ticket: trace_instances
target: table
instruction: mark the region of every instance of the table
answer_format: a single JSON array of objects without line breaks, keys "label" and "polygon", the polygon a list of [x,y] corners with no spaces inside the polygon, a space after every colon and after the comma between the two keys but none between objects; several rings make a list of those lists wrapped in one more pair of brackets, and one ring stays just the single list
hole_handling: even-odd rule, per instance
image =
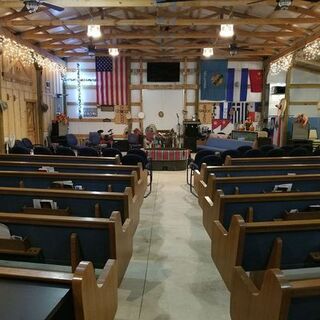
[{"label": "table", "polygon": [[0,306],[1,320],[43,320],[48,319],[53,320],[58,319],[67,314],[70,320],[74,319],[73,316],[69,317],[70,313],[66,311],[68,304],[72,306],[72,296],[71,289],[68,285],[52,284],[43,282],[8,279],[0,279]]},{"label": "table", "polygon": [[168,171],[185,170],[187,167],[187,162],[190,155],[190,149],[168,148],[160,149],[152,148],[146,150],[148,157],[151,157],[152,161],[152,166],[153,170],[170,170]]}]

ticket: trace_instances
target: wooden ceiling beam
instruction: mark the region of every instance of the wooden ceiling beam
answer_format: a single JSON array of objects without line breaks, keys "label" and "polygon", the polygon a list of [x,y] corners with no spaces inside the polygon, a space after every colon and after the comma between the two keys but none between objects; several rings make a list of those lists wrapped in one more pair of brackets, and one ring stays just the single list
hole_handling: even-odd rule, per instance
[{"label": "wooden ceiling beam", "polygon": [[[161,7],[207,7],[214,4],[212,0],[202,1],[189,1],[173,3],[158,4],[153,0],[86,0],[51,0],[50,3],[67,8],[102,7]],[[230,6],[248,6],[253,0],[215,0],[214,3],[215,6],[225,7]],[[8,0],[0,2],[0,8],[15,8],[17,9],[22,8],[23,4],[18,0]],[[274,4],[274,0],[266,0],[265,3],[270,4]],[[295,0],[296,4],[304,4],[306,3],[300,0]],[[253,6],[258,4],[250,4]]]},{"label": "wooden ceiling beam", "polygon": [[270,58],[267,62],[270,63],[280,58],[281,57],[305,47],[307,44],[320,38],[320,31],[317,32],[308,37],[303,38],[298,40],[293,43],[287,48],[283,50],[282,50],[277,54],[271,57]]},{"label": "wooden ceiling beam", "polygon": [[320,18],[320,13],[310,9],[307,9],[295,6],[289,6],[288,10],[292,12],[298,13],[301,14],[312,17],[319,18]]},{"label": "wooden ceiling beam", "polygon": [[83,19],[61,20],[57,19],[53,20],[15,20],[3,22],[0,21],[0,25],[12,27],[15,26],[48,26],[55,27],[69,25],[87,26],[90,24],[98,24],[101,26],[107,26],[111,27],[118,26],[153,26],[164,25],[171,26],[169,25],[180,26],[209,26],[220,25],[223,23],[228,23],[236,25],[280,25],[287,24],[291,25],[304,24],[320,24],[320,18],[249,18],[237,19],[233,18],[224,20],[218,19],[168,19],[164,18],[162,19],[154,18],[152,19],[104,19],[106,20],[98,19],[93,20],[91,19]]},{"label": "wooden ceiling beam", "polygon": [[[188,49],[202,49],[211,45],[207,43],[205,44],[181,44],[163,45],[159,45],[135,44],[116,44],[118,45],[110,44],[95,44],[96,49],[106,49],[116,47],[120,49],[137,49],[141,48],[146,49],[177,49],[181,48]],[[85,48],[88,46],[84,44],[74,45],[58,44],[56,45],[49,45],[43,46],[44,49],[53,50],[63,49],[64,50],[71,50],[79,48]],[[263,45],[249,45],[250,49],[264,49],[267,51],[272,51],[274,48],[267,48]],[[224,44],[214,45],[214,48],[224,48],[224,49],[228,47],[228,43]],[[239,47],[244,46],[244,44],[237,43]]]}]

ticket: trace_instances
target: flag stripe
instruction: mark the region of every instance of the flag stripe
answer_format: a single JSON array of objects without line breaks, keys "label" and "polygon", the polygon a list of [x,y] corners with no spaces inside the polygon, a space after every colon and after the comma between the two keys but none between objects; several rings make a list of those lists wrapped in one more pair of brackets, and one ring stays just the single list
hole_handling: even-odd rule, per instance
[{"label": "flag stripe", "polygon": [[235,69],[228,69],[227,89],[227,101],[233,101],[234,99],[234,87],[235,73]]},{"label": "flag stripe", "polygon": [[240,101],[246,101],[247,99],[248,81],[248,72],[249,72],[247,68],[243,68],[242,70],[241,68],[241,72],[240,95]]}]

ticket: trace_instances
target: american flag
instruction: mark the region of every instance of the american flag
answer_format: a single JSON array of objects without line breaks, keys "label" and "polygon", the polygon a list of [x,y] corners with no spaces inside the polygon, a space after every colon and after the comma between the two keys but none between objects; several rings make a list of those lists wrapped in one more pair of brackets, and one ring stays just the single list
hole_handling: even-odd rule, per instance
[{"label": "american flag", "polygon": [[114,58],[107,56],[96,56],[96,82],[97,104],[100,105],[112,106],[115,105],[128,105],[128,85],[127,66],[125,57],[120,57]]}]

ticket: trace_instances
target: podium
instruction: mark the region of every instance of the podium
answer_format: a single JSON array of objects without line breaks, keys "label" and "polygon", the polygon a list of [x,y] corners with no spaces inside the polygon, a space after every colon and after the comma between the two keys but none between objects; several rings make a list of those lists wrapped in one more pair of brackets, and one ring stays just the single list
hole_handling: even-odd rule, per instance
[{"label": "podium", "polygon": [[196,152],[197,150],[197,139],[199,135],[199,131],[200,121],[196,121],[186,120],[184,122],[183,120],[184,132],[184,148],[192,150],[192,152]]}]

